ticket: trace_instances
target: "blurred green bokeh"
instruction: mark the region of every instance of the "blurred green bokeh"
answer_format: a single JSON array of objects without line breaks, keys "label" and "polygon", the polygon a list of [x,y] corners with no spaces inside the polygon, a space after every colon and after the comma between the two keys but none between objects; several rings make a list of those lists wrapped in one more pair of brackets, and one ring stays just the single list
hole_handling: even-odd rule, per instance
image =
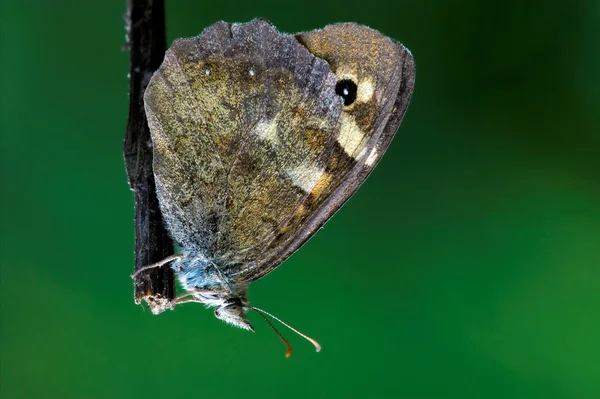
[{"label": "blurred green bokeh", "polygon": [[168,39],[194,35],[219,19],[244,22],[261,15],[286,32],[309,30],[342,20],[368,24],[403,42],[414,54],[417,66],[416,91],[404,121],[386,156],[360,191],[316,237],[274,273],[251,286],[250,299],[321,341],[324,350],[317,354],[303,339],[283,330],[295,347],[294,357],[285,360],[283,345],[257,315],[249,315],[257,330],[255,334],[227,327],[201,306],[186,305],[156,317],[133,303],[131,273],[133,266],[133,203],[123,166],[122,145],[127,115],[128,53],[123,51],[125,2],[3,0],[0,6],[1,339],[0,398],[259,398],[600,398],[600,4],[597,0],[567,1],[305,1],[294,3],[260,0],[219,2],[166,0]]}]

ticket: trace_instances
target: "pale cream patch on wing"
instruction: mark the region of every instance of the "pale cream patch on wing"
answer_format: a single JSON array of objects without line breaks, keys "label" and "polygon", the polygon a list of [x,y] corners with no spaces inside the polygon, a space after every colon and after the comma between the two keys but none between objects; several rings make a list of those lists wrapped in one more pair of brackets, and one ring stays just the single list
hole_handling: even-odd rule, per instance
[{"label": "pale cream patch on wing", "polygon": [[307,194],[311,192],[324,173],[324,169],[312,164],[301,164],[294,168],[295,169],[286,170],[286,174],[291,178],[295,186],[299,187]]},{"label": "pale cream patch on wing", "polygon": [[356,151],[360,146],[365,135],[358,126],[353,116],[347,113],[343,113],[341,121],[341,126],[339,134],[336,140],[347,154],[354,159]]},{"label": "pale cream patch on wing", "polygon": [[274,146],[279,145],[279,138],[277,132],[277,121],[275,117],[274,119],[263,121],[258,122],[254,129],[255,134],[257,134],[259,138],[267,141]]},{"label": "pale cream patch on wing", "polygon": [[374,93],[374,89],[373,84],[370,79],[365,79],[358,83],[357,93],[357,97],[356,101],[362,103],[370,101]]}]

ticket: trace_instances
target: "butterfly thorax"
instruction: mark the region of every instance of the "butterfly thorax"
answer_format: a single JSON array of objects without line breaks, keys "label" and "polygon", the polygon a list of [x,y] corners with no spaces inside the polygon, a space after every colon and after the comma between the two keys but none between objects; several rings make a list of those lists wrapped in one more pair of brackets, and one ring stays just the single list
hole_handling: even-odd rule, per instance
[{"label": "butterfly thorax", "polygon": [[186,291],[185,297],[194,297],[192,301],[203,303],[208,307],[215,308],[214,313],[216,317],[234,326],[253,331],[251,324],[247,321],[245,316],[248,309],[248,305],[246,297],[246,284],[234,281],[223,272],[216,261],[209,258],[199,251],[191,252],[183,250],[181,258],[171,265],[182,287]]}]

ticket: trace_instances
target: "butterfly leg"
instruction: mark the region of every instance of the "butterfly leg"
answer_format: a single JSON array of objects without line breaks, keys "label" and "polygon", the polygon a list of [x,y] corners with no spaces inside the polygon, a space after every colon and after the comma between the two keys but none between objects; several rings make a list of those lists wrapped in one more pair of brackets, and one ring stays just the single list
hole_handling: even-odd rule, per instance
[{"label": "butterfly leg", "polygon": [[200,303],[201,301],[197,298],[193,296],[185,295],[181,295],[174,299],[171,303],[171,310],[173,309],[175,305],[178,305],[191,302]]},{"label": "butterfly leg", "polygon": [[199,298],[195,297],[196,294],[215,295],[213,294],[226,294],[229,292],[225,290],[213,290],[209,289],[203,290],[200,289],[196,290],[191,290],[184,293],[176,297],[171,303],[171,309],[176,305],[193,302],[198,303],[203,303]]},{"label": "butterfly leg", "polygon": [[161,267],[166,264],[170,263],[181,258],[183,256],[180,254],[174,254],[156,263],[149,265],[143,267],[139,269],[134,273],[130,276],[134,279],[136,279],[138,275],[144,271],[149,270],[155,268]]}]

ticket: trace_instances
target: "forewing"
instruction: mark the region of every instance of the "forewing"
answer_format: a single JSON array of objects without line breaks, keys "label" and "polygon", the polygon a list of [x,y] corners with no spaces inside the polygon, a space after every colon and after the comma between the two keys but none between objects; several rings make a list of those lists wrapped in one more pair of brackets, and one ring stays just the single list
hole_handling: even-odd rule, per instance
[{"label": "forewing", "polygon": [[293,36],[280,34],[267,21],[255,20],[245,24],[216,23],[196,38],[176,41],[166,55],[164,62],[152,78],[145,95],[146,108],[154,146],[154,170],[158,197],[167,227],[173,238],[185,249],[198,248],[225,267],[244,264],[256,258],[258,246],[273,236],[303,202],[327,165],[340,119],[341,103],[335,92],[335,78],[326,62],[309,53]]}]

